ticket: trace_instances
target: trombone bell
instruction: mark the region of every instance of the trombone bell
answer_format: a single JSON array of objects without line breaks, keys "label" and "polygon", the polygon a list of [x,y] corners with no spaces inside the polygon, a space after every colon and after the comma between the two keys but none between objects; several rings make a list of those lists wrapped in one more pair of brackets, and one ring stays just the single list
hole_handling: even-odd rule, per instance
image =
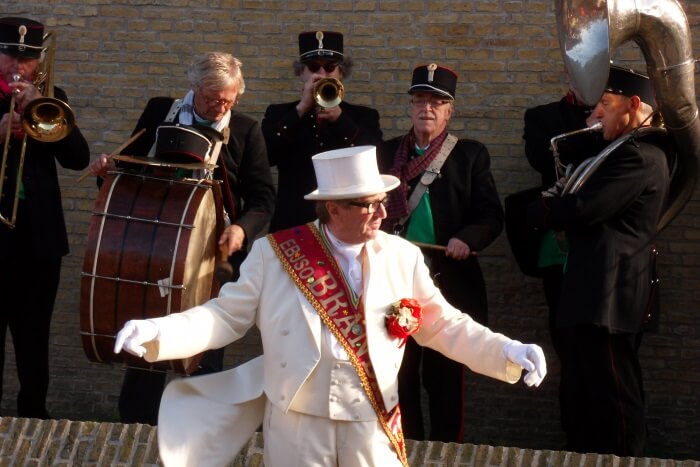
[{"label": "trombone bell", "polygon": [[33,139],[44,142],[53,142],[58,141],[64,138],[71,132],[75,125],[75,119],[74,114],[68,105],[64,102],[58,99],[51,97],[43,97],[34,100],[24,109],[22,124],[24,131]]}]

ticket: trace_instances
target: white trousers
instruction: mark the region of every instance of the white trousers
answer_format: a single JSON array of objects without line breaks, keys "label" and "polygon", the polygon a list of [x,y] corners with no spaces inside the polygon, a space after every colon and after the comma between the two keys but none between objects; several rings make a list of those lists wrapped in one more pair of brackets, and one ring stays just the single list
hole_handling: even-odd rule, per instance
[{"label": "white trousers", "polygon": [[401,463],[387,436],[378,421],[338,421],[291,411],[285,413],[267,401],[263,425],[264,447],[264,463],[266,467],[400,467]]},{"label": "white trousers", "polygon": [[166,467],[220,467],[228,464],[246,444],[261,424],[266,399],[264,395],[256,399],[238,404],[230,404],[215,400],[202,394],[192,383],[207,377],[219,378],[225,373],[217,373],[209,375],[176,379],[166,386],[161,402],[157,431],[160,458]]}]

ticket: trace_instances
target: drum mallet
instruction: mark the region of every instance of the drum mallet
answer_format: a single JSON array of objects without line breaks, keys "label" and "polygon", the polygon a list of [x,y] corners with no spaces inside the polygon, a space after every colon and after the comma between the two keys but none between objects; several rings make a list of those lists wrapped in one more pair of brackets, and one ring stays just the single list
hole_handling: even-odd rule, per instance
[{"label": "drum mallet", "polygon": [[222,285],[233,277],[233,269],[232,265],[228,262],[228,253],[226,245],[221,245],[219,249],[220,256],[218,261],[215,266],[215,277],[218,282]]}]

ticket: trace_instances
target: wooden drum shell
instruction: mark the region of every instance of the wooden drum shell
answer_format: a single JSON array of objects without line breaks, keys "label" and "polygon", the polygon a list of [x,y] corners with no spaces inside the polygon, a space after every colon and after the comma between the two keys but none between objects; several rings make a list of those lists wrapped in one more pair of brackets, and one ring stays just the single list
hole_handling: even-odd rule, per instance
[{"label": "wooden drum shell", "polygon": [[219,182],[161,178],[117,172],[106,177],[97,198],[88,234],[81,284],[80,329],[84,351],[91,361],[106,363],[122,363],[135,368],[190,374],[196,369],[201,355],[182,360],[151,363],[125,352],[113,353],[116,334],[128,320],[156,318],[185,310],[204,302],[218,293],[219,284],[213,279],[218,249],[217,242],[224,228],[221,188]]}]

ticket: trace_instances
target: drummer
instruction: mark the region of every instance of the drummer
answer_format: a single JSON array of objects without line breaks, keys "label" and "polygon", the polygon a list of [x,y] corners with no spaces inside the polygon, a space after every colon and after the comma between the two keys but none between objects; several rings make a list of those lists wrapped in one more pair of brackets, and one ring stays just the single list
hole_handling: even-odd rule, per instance
[{"label": "drummer", "polygon": [[[164,121],[171,120],[173,124],[208,126],[224,134],[229,131],[228,141],[221,146],[214,178],[223,181],[222,186],[225,210],[230,220],[218,243],[228,250],[229,259],[234,271],[233,280],[237,279],[239,265],[245,257],[248,244],[265,231],[274,209],[275,192],[266,152],[265,142],[258,122],[251,117],[233,110],[245,90],[240,61],[229,53],[209,52],[195,57],[185,72],[191,88],[178,103],[172,97],[155,97],[150,99],[136,125],[133,135],[145,128],[144,133],[120,153],[132,156],[147,156],[155,144],[157,129]],[[120,419],[124,423],[146,423],[156,426],[158,409],[166,377],[165,373],[128,368],[126,372],[119,400]],[[195,375],[220,371],[223,366],[223,349],[206,352]],[[91,174],[102,177],[115,168],[114,161],[102,153],[89,167]]]}]

